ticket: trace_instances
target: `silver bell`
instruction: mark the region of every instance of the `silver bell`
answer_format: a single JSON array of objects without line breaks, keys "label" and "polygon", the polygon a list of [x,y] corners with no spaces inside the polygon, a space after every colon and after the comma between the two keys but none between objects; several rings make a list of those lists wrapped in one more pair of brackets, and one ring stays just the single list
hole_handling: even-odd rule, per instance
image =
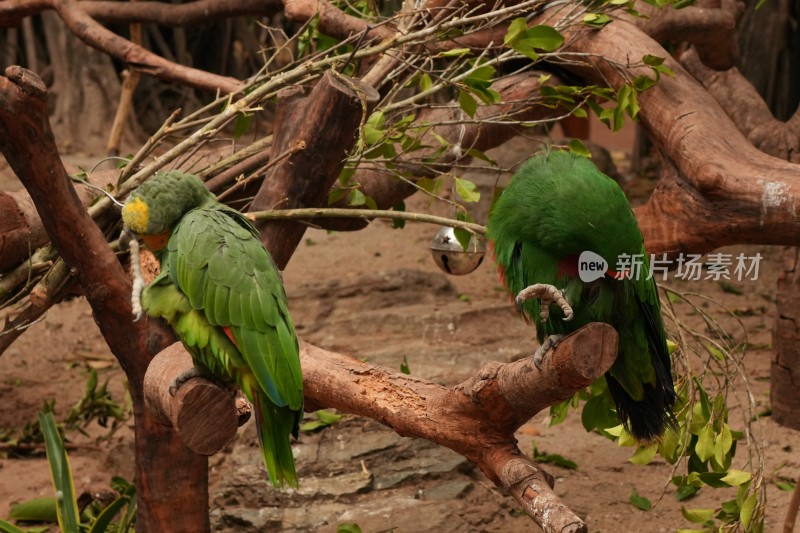
[{"label": "silver bell", "polygon": [[485,253],[485,241],[481,236],[473,234],[466,251],[461,245],[455,235],[453,227],[442,227],[435,236],[430,248],[434,260],[438,267],[445,272],[452,275],[464,275],[473,272],[482,263]]}]

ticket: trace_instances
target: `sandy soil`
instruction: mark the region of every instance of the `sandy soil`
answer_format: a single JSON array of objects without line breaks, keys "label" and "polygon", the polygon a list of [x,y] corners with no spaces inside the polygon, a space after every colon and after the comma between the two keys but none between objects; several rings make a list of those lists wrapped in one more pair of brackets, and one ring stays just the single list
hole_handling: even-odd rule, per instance
[{"label": "sandy soil", "polygon": [[[285,282],[299,334],[308,341],[397,369],[406,358],[412,374],[447,384],[457,384],[490,360],[506,361],[529,354],[535,346],[535,331],[517,319],[489,260],[470,276],[447,277],[436,268],[427,249],[437,227],[409,224],[404,230],[392,230],[386,222],[375,222],[365,231],[347,234],[310,230],[285,272]],[[212,526],[219,531],[334,531],[338,522],[356,522],[366,531],[536,531],[512,501],[460,457],[420,441],[402,438],[370,421],[347,415],[338,425],[302,437],[297,449],[302,489],[296,494],[277,494],[268,486],[258,458],[252,424],[243,429],[234,446],[211,459]],[[683,519],[669,479],[673,468],[660,459],[642,468],[627,462],[631,452],[597,435],[587,434],[574,414],[564,423],[550,428],[547,413],[541,413],[519,431],[520,448],[530,453],[534,440],[539,450],[563,455],[579,464],[576,470],[545,466],[557,478],[556,491],[589,524],[591,531],[670,531],[692,525]],[[82,395],[89,365],[96,367],[119,401],[124,395],[124,377],[99,333],[86,303],[78,298],[53,309],[0,358],[0,430],[18,428],[33,420],[45,399],[57,398],[56,410],[61,416]],[[706,294],[738,312],[748,334],[747,372],[760,412],[768,406],[770,352],[778,258],[776,249],[750,247],[743,250],[764,255],[758,280],[737,283],[742,295],[727,293],[714,281],[670,283],[674,287]],[[103,428],[91,428],[89,437],[70,434],[77,447],[69,453],[78,491],[105,488],[112,474],[132,479],[132,433],[127,424],[109,439],[96,441]],[[46,461],[40,456],[0,458],[0,517],[6,517],[11,503],[52,493]],[[800,478],[797,435],[763,417],[755,428],[765,447],[767,479],[780,465],[780,476]],[[790,494],[769,483],[766,532],[778,530]],[[687,508],[712,507],[733,496],[731,491],[706,490],[684,504]],[[652,512],[639,511],[628,502],[632,489],[654,501],[666,492]],[[533,151],[530,145],[518,139],[501,153],[509,162]],[[420,197],[409,202],[408,209],[450,213]],[[486,197],[496,175],[474,173]],[[699,319],[686,307],[677,306],[682,319],[699,326]],[[743,442],[738,455],[746,456]]]}]

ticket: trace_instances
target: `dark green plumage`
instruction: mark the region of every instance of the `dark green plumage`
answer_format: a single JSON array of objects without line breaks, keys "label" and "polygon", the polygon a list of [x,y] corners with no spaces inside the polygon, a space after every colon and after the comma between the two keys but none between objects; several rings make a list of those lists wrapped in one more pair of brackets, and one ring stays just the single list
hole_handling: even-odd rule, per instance
[{"label": "dark green plumage", "polygon": [[[523,304],[522,311],[527,318],[535,322],[540,343],[548,335],[570,333],[591,322],[605,322],[614,327],[619,334],[619,355],[606,377],[620,419],[632,435],[641,440],[648,440],[661,436],[666,425],[674,421],[672,409],[676,398],[670,368],[670,361],[655,281],[648,278],[648,262],[641,233],[627,200],[616,182],[601,173],[588,159],[563,152],[551,152],[535,156],[520,168],[492,209],[487,226],[487,234],[506,285],[514,295],[529,285],[543,283],[562,289],[574,312],[573,320],[566,322],[558,305],[550,305],[550,318],[545,322],[540,321],[540,300],[529,300]],[[578,272],[578,258],[586,250],[604,257],[612,272],[620,256],[640,254],[642,265],[640,274],[618,280],[612,273],[588,283],[581,281]]]},{"label": "dark green plumage", "polygon": [[302,376],[299,358],[299,349],[279,271],[258,237],[257,230],[239,212],[218,203],[195,176],[173,172],[159,175],[146,183],[150,188],[133,193],[149,207],[149,214],[167,212],[160,202],[169,199],[178,202],[174,194],[164,192],[164,188],[184,191],[180,198],[193,200],[180,203],[182,210],[169,210],[174,220],[160,221],[158,227],[165,226],[172,231],[167,246],[159,253],[163,272],[144,290],[141,304],[148,315],[166,319],[192,355],[196,365],[226,382],[236,383],[254,405],[263,458],[271,480],[277,486],[286,482],[297,487],[297,479],[290,443],[290,434],[297,435],[303,408]]}]

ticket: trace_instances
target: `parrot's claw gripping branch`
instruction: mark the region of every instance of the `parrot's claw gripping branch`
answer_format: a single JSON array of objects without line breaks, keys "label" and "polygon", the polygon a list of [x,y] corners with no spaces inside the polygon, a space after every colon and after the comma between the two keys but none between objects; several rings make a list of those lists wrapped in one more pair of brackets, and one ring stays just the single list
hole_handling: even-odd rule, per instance
[{"label": "parrot's claw gripping branch", "polygon": [[538,369],[542,369],[542,363],[546,354],[550,349],[554,349],[564,336],[565,335],[551,335],[546,337],[542,344],[533,355],[533,362]]},{"label": "parrot's claw gripping branch", "polygon": [[549,318],[549,308],[552,303],[556,303],[560,307],[564,314],[563,321],[571,321],[574,315],[572,308],[564,296],[561,290],[552,285],[546,284],[535,284],[527,287],[518,293],[515,299],[515,304],[518,310],[526,300],[538,298],[541,302],[541,309],[540,316],[543,323]]}]

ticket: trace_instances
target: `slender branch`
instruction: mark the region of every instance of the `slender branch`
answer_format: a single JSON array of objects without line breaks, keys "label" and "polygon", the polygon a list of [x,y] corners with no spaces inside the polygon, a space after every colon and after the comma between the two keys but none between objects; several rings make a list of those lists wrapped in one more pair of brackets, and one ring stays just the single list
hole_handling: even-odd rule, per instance
[{"label": "slender branch", "polygon": [[300,208],[298,209],[282,209],[266,211],[250,212],[244,216],[254,221],[290,219],[307,219],[323,217],[330,218],[351,218],[367,220],[377,219],[396,219],[433,224],[466,230],[475,234],[484,235],[486,231],[485,227],[479,224],[421,213],[389,210],[356,209],[338,208]]}]

